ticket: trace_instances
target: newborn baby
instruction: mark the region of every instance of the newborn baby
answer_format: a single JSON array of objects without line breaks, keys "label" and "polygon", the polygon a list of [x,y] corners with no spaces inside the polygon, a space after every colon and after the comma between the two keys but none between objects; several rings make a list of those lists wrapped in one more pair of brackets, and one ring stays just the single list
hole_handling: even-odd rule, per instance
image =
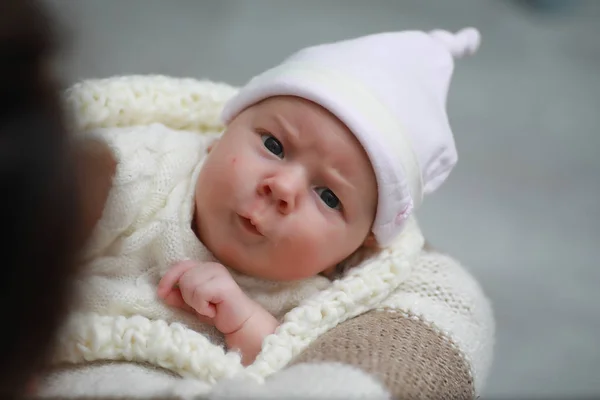
[{"label": "newborn baby", "polygon": [[[331,274],[339,263],[362,246],[375,246],[375,240],[371,232],[377,205],[377,187],[375,175],[365,152],[355,137],[341,121],[317,104],[297,97],[275,96],[248,107],[232,120],[204,163],[196,182],[194,227],[198,237],[220,262],[241,273],[275,281],[292,281],[312,277],[321,273]],[[251,361],[260,349],[263,338],[277,329],[278,321],[243,292],[223,265],[218,263],[185,262],[174,267],[165,274],[159,286],[159,295],[173,306],[189,306],[224,334],[228,347],[241,350],[245,361]]]},{"label": "newborn baby", "polygon": [[81,279],[82,310],[108,315],[142,315],[148,318],[181,322],[233,350],[239,351],[245,364],[253,363],[265,337],[275,332],[282,316],[305,298],[325,288],[346,267],[392,242],[402,230],[405,222],[426,194],[436,190],[449,174],[457,159],[453,136],[446,116],[445,103],[453,56],[476,49],[479,36],[475,30],[468,29],[453,35],[446,32],[399,32],[378,34],[304,49],[292,55],[280,65],[254,78],[229,101],[222,114],[227,128],[214,145],[208,137],[159,125],[100,130],[95,133],[113,149],[118,165],[108,203],[87,250],[87,276]]}]

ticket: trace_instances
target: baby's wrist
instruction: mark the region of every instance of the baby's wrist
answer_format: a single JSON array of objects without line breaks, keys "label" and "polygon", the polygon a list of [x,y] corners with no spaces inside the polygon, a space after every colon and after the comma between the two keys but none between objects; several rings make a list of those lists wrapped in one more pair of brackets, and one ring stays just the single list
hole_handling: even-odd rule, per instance
[{"label": "baby's wrist", "polygon": [[225,340],[228,348],[232,350],[239,350],[242,354],[242,362],[246,365],[251,364],[262,348],[262,343],[265,337],[274,333],[279,325],[279,321],[267,311],[257,304],[255,312],[246,320],[238,330],[225,335]]},{"label": "baby's wrist", "polygon": [[274,332],[279,324],[276,318],[274,317],[260,305],[256,304],[255,309],[249,317],[241,324],[239,328],[232,332],[225,334],[225,337],[248,336],[255,332],[260,332],[265,334],[264,337]]},{"label": "baby's wrist", "polygon": [[240,289],[238,294],[230,294],[229,298],[227,303],[224,303],[217,308],[217,315],[214,320],[214,326],[226,337],[239,331],[257,314],[261,313],[264,309],[248,296]]}]

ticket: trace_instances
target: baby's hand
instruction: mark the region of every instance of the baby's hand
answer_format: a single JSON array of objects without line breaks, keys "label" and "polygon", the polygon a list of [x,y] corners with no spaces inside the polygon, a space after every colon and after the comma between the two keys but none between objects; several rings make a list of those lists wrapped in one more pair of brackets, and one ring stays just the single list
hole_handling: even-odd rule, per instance
[{"label": "baby's hand", "polygon": [[169,305],[185,309],[196,313],[201,320],[212,324],[223,334],[228,348],[240,350],[242,357],[242,361],[245,366],[251,364],[261,349],[263,339],[274,332],[280,323],[267,311],[247,296],[237,284],[224,266],[218,263],[208,262],[202,263],[187,261],[175,265],[166,273],[159,283],[158,288],[158,295]]},{"label": "baby's hand", "polygon": [[170,268],[158,284],[158,294],[168,305],[195,311],[203,321],[212,323],[219,331],[226,335],[239,330],[256,310],[256,305],[241,289],[224,266],[218,263],[185,261],[177,264]]}]

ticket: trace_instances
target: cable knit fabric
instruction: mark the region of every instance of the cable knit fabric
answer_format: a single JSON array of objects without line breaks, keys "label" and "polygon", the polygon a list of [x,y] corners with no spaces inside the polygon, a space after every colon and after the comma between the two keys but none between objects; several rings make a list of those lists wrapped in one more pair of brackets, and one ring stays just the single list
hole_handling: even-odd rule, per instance
[{"label": "cable knit fabric", "polygon": [[[197,397],[218,398],[226,381],[241,385],[261,385],[272,394],[290,395],[288,384],[282,385],[278,378],[290,363],[296,363],[330,333],[361,321],[371,313],[410,315],[452,348],[474,386],[465,392],[478,393],[489,369],[493,339],[493,322],[489,305],[476,282],[457,264],[441,255],[427,255],[422,251],[424,239],[414,218],[398,239],[374,258],[349,271],[345,276],[332,282],[320,277],[282,286],[234,274],[234,278],[255,299],[283,321],[278,330],[264,340],[263,349],[253,364],[243,368],[238,354],[225,351],[217,333],[198,323],[194,317],[163,305],[154,293],[160,276],[171,262],[188,258],[208,260],[213,258],[191,231],[193,188],[208,143],[223,129],[218,120],[224,101],[237,92],[235,88],[221,83],[155,76],[132,76],[81,82],[67,91],[66,101],[74,112],[74,122],[78,130],[92,131],[115,149],[119,165],[105,214],[100,221],[89,247],[86,272],[79,285],[82,300],[63,329],[55,356],[55,369],[48,374],[41,389],[41,395],[68,397],[80,395],[91,396],[119,394],[119,386],[128,385],[127,374],[115,376],[116,365],[129,365],[138,384],[162,372],[164,384],[155,394],[164,393],[175,398],[186,398],[190,389]],[[315,368],[303,367],[297,375],[300,386],[303,378],[328,380]],[[382,387],[367,376],[372,372],[363,368],[365,388],[375,385],[366,395],[382,396]],[[343,386],[338,379],[346,367],[342,367],[340,374],[329,377],[331,388]],[[112,385],[97,386],[94,382],[107,382],[107,374],[114,377]],[[397,395],[396,390],[387,385],[388,395]],[[389,364],[388,372],[393,374],[398,365]],[[141,389],[136,395],[142,397],[149,394]]]}]

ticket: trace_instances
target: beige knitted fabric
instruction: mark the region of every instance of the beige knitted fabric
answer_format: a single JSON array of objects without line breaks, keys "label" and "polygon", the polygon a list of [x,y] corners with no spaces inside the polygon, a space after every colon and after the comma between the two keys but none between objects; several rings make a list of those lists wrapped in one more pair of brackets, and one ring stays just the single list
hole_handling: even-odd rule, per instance
[{"label": "beige knitted fabric", "polygon": [[340,361],[356,366],[380,379],[391,393],[409,399],[469,399],[474,397],[474,387],[468,364],[461,354],[449,340],[415,316],[397,312],[371,311],[334,328],[316,341],[290,364],[320,361]]},{"label": "beige knitted fabric", "polygon": [[[435,398],[442,392],[464,399],[480,392],[490,366],[493,342],[494,325],[489,304],[476,281],[457,263],[449,257],[435,253],[419,253],[412,261],[406,276],[367,274],[372,280],[373,288],[391,278],[394,286],[378,292],[374,301],[341,319],[335,314],[327,314],[327,325],[307,325],[299,332],[297,323],[319,307],[318,303],[311,302],[290,312],[279,338],[265,342],[264,352],[253,372],[264,373],[267,378],[254,392],[260,398],[292,398],[294,393],[314,398],[342,394],[348,398],[374,398],[383,394],[380,383],[387,389],[387,395],[402,398]],[[75,124],[82,129],[89,129],[159,123],[174,129],[182,129],[206,133],[222,129],[218,116],[224,101],[235,93],[235,88],[212,82],[154,76],[133,76],[96,81],[87,81],[77,85],[68,92],[67,102],[75,109]],[[61,397],[82,396],[126,396],[147,398],[149,393],[141,388],[152,388],[154,394],[171,398],[196,398],[217,399],[235,391],[248,389],[257,384],[243,380],[218,382],[210,389],[196,379],[188,379],[136,363],[114,364],[108,363],[92,364],[88,363],[69,367],[62,366],[51,371],[42,386],[42,394]],[[288,335],[304,338],[287,352]],[[309,391],[304,382],[313,382],[310,386],[319,388],[321,396]],[[356,384],[353,397],[347,391],[349,378]],[[338,368],[333,364],[311,364],[320,360],[342,362]],[[378,340],[377,334],[384,334],[396,340]],[[281,371],[264,369],[268,365],[278,365]],[[346,351],[341,352],[335,346],[345,342]],[[330,302],[334,297],[325,294],[322,298]],[[323,308],[331,313],[341,308]],[[389,254],[392,260],[400,255]],[[112,328],[120,329],[118,322]]]}]

